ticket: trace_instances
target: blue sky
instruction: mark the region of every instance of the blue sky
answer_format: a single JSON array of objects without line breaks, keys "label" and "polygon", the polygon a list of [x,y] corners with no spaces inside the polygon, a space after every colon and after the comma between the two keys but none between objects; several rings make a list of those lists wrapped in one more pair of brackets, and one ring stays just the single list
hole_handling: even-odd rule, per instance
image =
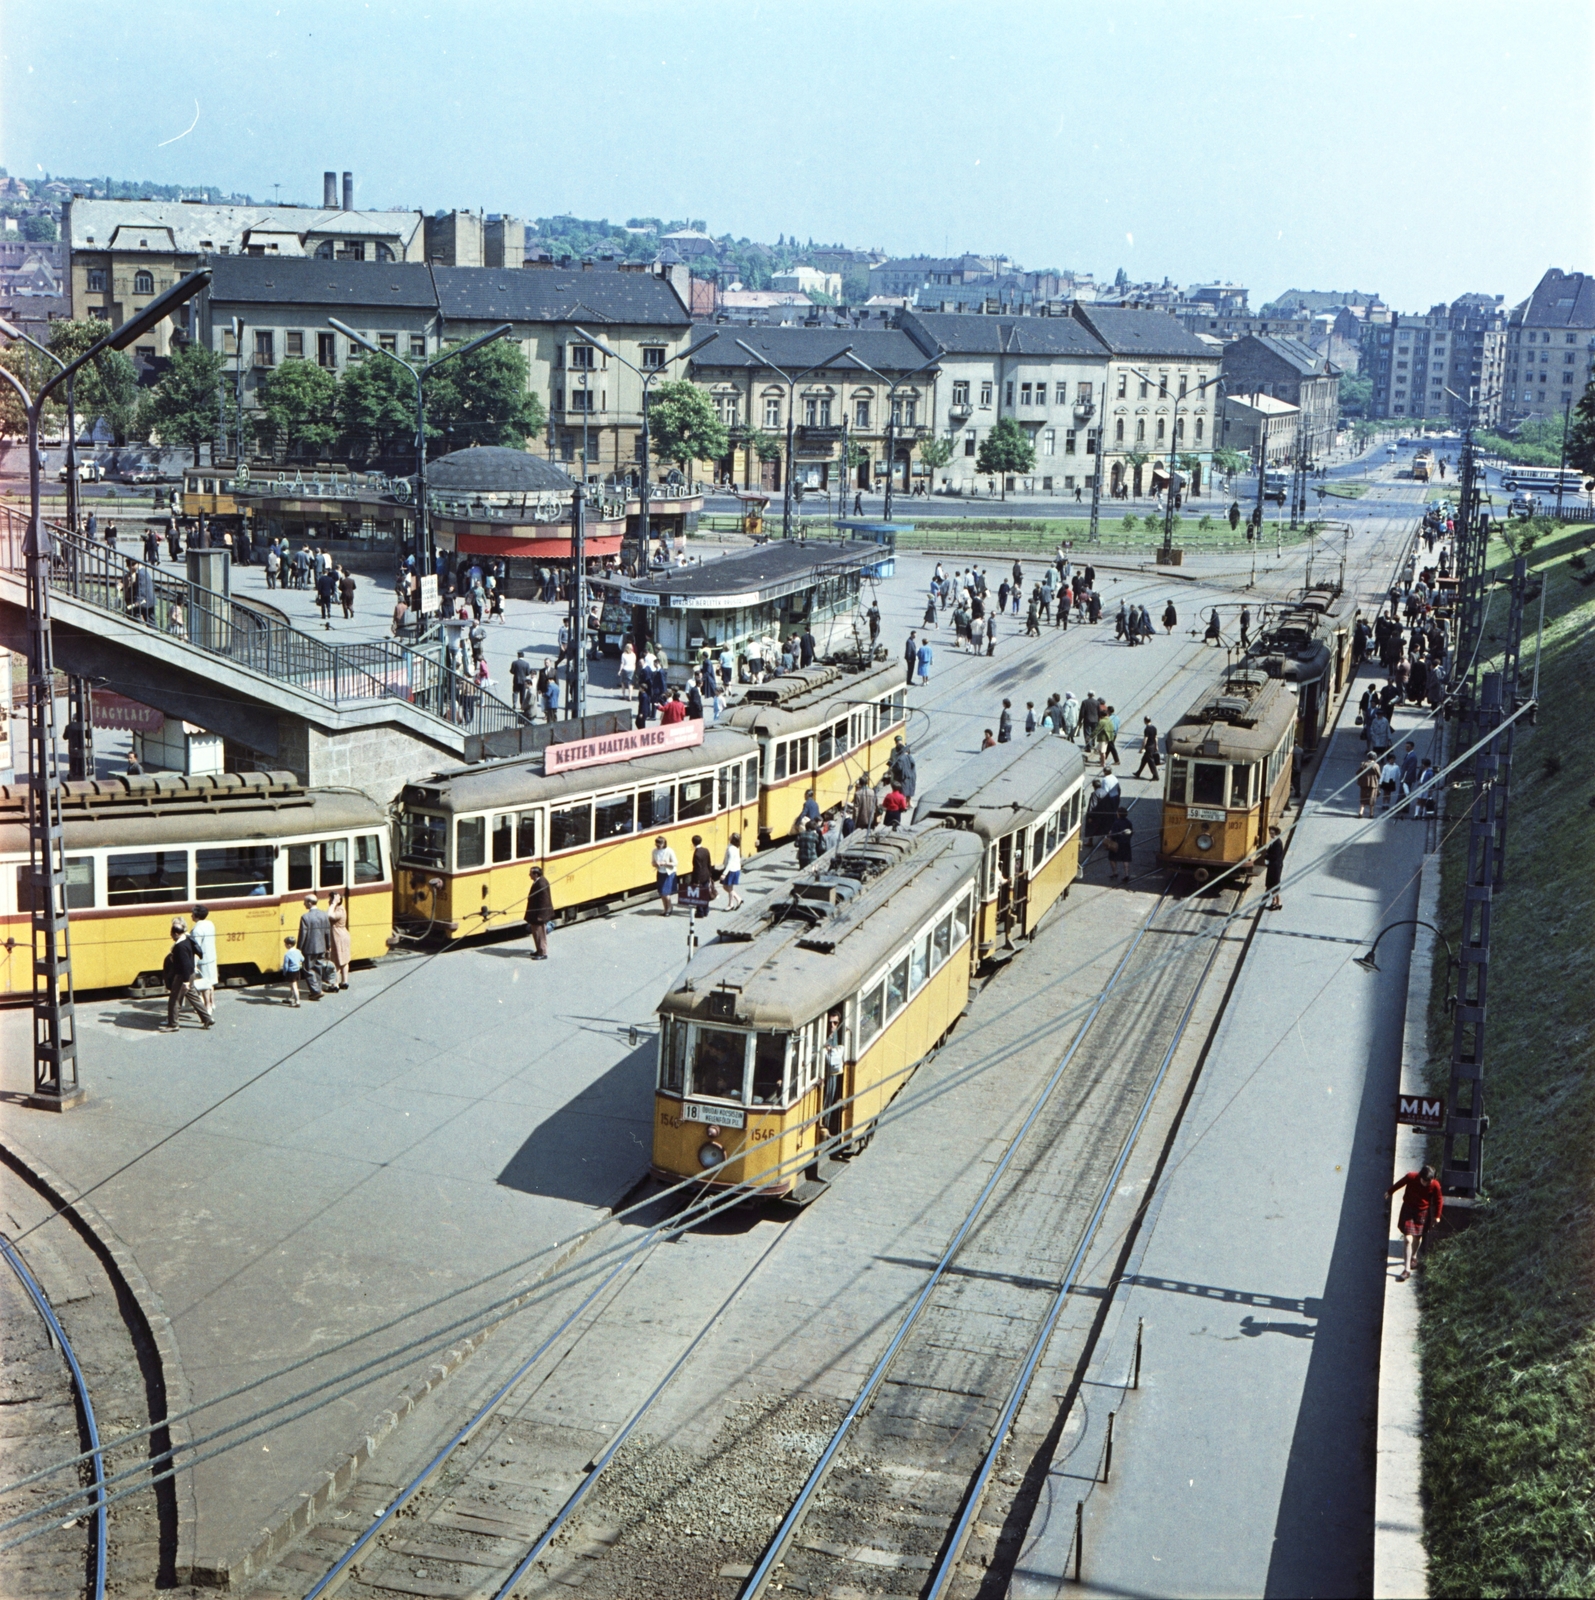
[{"label": "blue sky", "polygon": [[1288,287],[1376,290],[1404,311],[1473,290],[1524,297],[1547,265],[1595,270],[1594,6],[1587,0],[1400,0],[1291,8],[1239,0],[1169,4],[831,3],[774,6],[750,0],[448,4],[383,0],[147,0],[143,6],[91,8],[53,0],[0,0],[0,161],[9,169],[213,184],[316,203],[324,168],[355,171],[358,203],[625,218],[637,214],[706,218],[712,231],[877,245],[894,252],[1003,251],[1023,263],[1190,281],[1229,277],[1251,286],[1254,305]]}]

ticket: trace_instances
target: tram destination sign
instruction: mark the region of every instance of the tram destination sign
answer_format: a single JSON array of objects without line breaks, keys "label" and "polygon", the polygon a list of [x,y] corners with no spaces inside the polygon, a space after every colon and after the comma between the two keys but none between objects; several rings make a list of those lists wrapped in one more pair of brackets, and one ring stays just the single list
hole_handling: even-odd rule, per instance
[{"label": "tram destination sign", "polygon": [[687,718],[678,723],[653,726],[549,745],[544,748],[544,773],[548,775],[599,765],[628,761],[636,757],[692,747],[704,743],[705,725],[703,718]]},{"label": "tram destination sign", "polygon": [[695,1122],[708,1125],[740,1129],[745,1127],[745,1111],[720,1105],[709,1105],[688,1101],[683,1104],[682,1118],[683,1122]]}]

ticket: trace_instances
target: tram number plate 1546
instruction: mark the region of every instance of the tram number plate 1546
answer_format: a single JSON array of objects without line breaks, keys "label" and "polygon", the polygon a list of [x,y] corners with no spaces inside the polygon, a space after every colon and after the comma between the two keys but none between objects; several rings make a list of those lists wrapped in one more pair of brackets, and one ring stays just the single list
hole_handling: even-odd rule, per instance
[{"label": "tram number plate 1546", "polygon": [[684,1121],[741,1129],[745,1126],[745,1114],[742,1110],[726,1107],[697,1104],[689,1101],[685,1103],[682,1116]]},{"label": "tram number plate 1546", "polygon": [[1188,820],[1196,821],[1221,822],[1226,821],[1226,812],[1220,809],[1214,809],[1187,807],[1187,814]]}]

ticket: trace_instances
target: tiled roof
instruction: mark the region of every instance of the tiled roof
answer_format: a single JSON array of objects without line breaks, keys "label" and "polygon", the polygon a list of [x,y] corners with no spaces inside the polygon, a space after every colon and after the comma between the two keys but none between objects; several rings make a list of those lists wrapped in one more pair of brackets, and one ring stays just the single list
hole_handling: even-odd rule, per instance
[{"label": "tiled roof", "polygon": [[[935,352],[922,349],[904,333],[894,330],[864,330],[841,327],[808,327],[734,329],[723,325],[715,342],[692,365],[699,370],[758,367],[759,363],[736,343],[739,338],[779,368],[792,375],[826,361],[850,345],[855,355],[883,373],[911,371],[924,365]],[[850,369],[864,376],[862,367],[845,358],[830,364],[837,369]]]},{"label": "tiled roof", "polygon": [[1035,356],[1070,355],[1105,358],[1107,352],[1103,344],[1078,320],[1060,317],[1009,317],[975,314],[907,312],[901,320],[902,329],[914,337],[927,353],[1031,355]]},{"label": "tiled roof", "polygon": [[140,227],[152,230],[160,237],[150,248],[173,248],[183,253],[240,249],[246,232],[261,231],[298,235],[337,233],[370,236],[390,236],[407,245],[421,224],[418,211],[346,211],[303,207],[234,205],[202,205],[179,202],[72,199],[67,210],[68,241],[73,249],[108,248],[112,237],[119,237],[118,248],[137,248]]},{"label": "tiled roof", "polygon": [[439,302],[448,321],[570,322],[685,328],[691,321],[674,290],[661,278],[643,272],[573,272],[543,268],[436,268],[437,302],[427,266],[417,263],[370,263],[315,258],[210,257],[213,279],[209,294],[211,304],[279,304],[331,309],[382,306],[431,309]]},{"label": "tiled roof", "polygon": [[1210,358],[1210,351],[1173,317],[1161,311],[1129,310],[1092,305],[1087,307],[1076,302],[1072,315],[1091,330],[1113,354],[1147,357],[1163,356],[1197,358]]},{"label": "tiled roof", "polygon": [[1564,273],[1554,268],[1547,271],[1533,292],[1522,320],[1522,326],[1581,328],[1595,326],[1595,275],[1580,272]]}]

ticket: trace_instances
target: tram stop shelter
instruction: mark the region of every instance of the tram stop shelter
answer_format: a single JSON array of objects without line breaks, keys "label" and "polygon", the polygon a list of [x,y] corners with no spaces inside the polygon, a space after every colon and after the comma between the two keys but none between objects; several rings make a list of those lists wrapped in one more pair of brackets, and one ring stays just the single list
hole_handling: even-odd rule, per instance
[{"label": "tram stop shelter", "polygon": [[703,649],[778,657],[782,640],[811,629],[820,656],[856,645],[855,630],[865,578],[880,563],[881,547],[866,541],[781,540],[709,561],[655,572],[646,579],[594,580],[605,597],[606,626],[616,608],[628,613],[633,635],[665,649],[671,682],[685,682],[691,664]]},{"label": "tram stop shelter", "polygon": [[894,522],[850,519],[838,519],[834,525],[852,538],[872,542],[882,547],[881,557],[869,570],[869,576],[876,578],[893,577],[898,534],[914,532],[914,525]]}]

